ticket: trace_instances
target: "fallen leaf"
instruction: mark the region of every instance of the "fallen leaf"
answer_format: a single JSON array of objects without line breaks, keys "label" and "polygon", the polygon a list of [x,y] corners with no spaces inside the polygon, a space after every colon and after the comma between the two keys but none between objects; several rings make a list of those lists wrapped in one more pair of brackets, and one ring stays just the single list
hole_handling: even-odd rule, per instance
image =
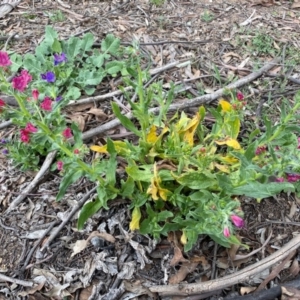
[{"label": "fallen leaf", "polygon": [[176,274],[170,277],[169,282],[169,284],[177,284],[181,282],[185,279],[187,275],[195,270],[199,263],[200,262],[184,262]]}]

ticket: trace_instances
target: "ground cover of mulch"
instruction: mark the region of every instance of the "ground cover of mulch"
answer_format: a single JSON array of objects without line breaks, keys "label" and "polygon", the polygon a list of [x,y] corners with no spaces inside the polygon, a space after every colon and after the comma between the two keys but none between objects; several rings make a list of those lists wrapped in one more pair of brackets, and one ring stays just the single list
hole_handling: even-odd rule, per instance
[{"label": "ground cover of mulch", "polygon": [[[56,171],[43,173],[43,177],[29,189],[38,172],[21,172],[4,155],[0,153],[0,299],[218,299],[239,299],[239,295],[251,293],[242,299],[300,299],[300,282],[297,278],[299,271],[299,210],[300,200],[293,194],[284,194],[258,202],[253,199],[241,197],[247,227],[237,232],[243,242],[249,246],[249,251],[235,247],[228,249],[221,247],[205,236],[200,236],[197,243],[190,252],[184,253],[177,233],[171,233],[160,241],[128,231],[130,217],[127,200],[118,200],[110,203],[110,210],[101,210],[89,220],[82,231],[76,230],[77,205],[94,196],[93,185],[82,179],[69,189],[61,203],[55,200],[61,178]],[[166,83],[172,81],[183,85],[189,97],[176,99],[179,104],[204,95],[211,95],[231,83],[229,78],[243,79],[277,57],[281,58],[272,68],[255,79],[246,81],[239,89],[247,96],[247,116],[250,121],[259,119],[263,112],[268,112],[276,119],[280,102],[285,97],[292,101],[294,94],[299,90],[300,76],[300,4],[296,1],[286,1],[276,2],[272,0],[232,1],[171,1],[151,3],[143,0],[130,1],[25,1],[3,0],[0,7],[0,47],[22,54],[33,51],[43,38],[45,26],[50,25],[57,30],[61,39],[82,35],[87,32],[93,33],[98,44],[109,32],[119,37],[124,45],[139,41],[141,50],[150,57],[152,74]],[[77,121],[84,132],[109,123],[114,117],[110,108],[111,93],[118,89],[114,81],[102,83],[97,95],[109,95],[102,100],[84,103],[66,108],[66,114],[70,120]],[[108,126],[107,130],[85,140],[88,145],[94,144],[105,137],[120,134],[120,127]],[[12,137],[16,129],[4,122],[0,124],[0,138]],[[178,67],[179,62],[191,59],[192,63]],[[11,205],[17,198],[22,200],[11,210]],[[272,38],[271,43],[263,39],[263,34]],[[215,69],[219,70],[220,78],[216,76]]]}]

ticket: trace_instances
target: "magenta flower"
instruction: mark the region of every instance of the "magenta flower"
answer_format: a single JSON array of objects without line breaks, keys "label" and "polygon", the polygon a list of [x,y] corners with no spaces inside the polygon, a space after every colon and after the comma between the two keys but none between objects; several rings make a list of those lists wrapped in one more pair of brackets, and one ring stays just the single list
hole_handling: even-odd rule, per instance
[{"label": "magenta flower", "polygon": [[300,175],[296,174],[287,174],[287,181],[290,182],[296,182],[300,180]]},{"label": "magenta flower", "polygon": [[62,161],[58,161],[57,164],[57,169],[60,171],[62,171],[64,163]]},{"label": "magenta flower", "polygon": [[257,147],[257,148],[255,152],[255,155],[259,155],[265,152],[266,152],[267,148],[266,146],[261,146]]},{"label": "magenta flower", "polygon": [[298,145],[297,149],[300,149],[300,137],[298,137]]},{"label": "magenta flower", "polygon": [[280,178],[276,178],[275,182],[283,182],[286,180],[282,177],[278,177]]},{"label": "magenta flower", "polygon": [[41,78],[46,81],[50,83],[54,83],[56,79],[55,74],[51,71],[49,71],[43,74],[41,74]]},{"label": "magenta flower", "polygon": [[38,129],[31,123],[27,123],[26,128],[25,126],[25,130],[29,133],[34,133],[38,131]]},{"label": "magenta flower", "polygon": [[29,132],[25,129],[21,129],[20,132],[20,137],[21,141],[25,143],[29,143],[30,139]]},{"label": "magenta flower", "polygon": [[21,92],[23,92],[27,86],[30,81],[32,80],[32,76],[29,74],[27,70],[22,70],[21,73],[21,75],[14,78],[13,77],[12,84],[13,88]]},{"label": "magenta flower", "polygon": [[62,133],[63,136],[67,139],[72,137],[72,135],[73,137],[72,132],[70,128],[66,128]]},{"label": "magenta flower", "polygon": [[38,100],[39,95],[39,91],[36,89],[35,88],[32,92],[32,96],[34,100]]},{"label": "magenta flower", "polygon": [[3,51],[0,51],[0,67],[5,67],[10,65],[13,63],[10,60],[10,59],[7,53]]},{"label": "magenta flower", "polygon": [[0,100],[0,114],[2,111],[2,107],[3,107],[7,104],[1,99]]},{"label": "magenta flower", "polygon": [[43,110],[47,111],[51,111],[52,109],[52,101],[50,97],[45,97],[43,101],[41,102],[40,106]]},{"label": "magenta flower", "polygon": [[236,215],[231,215],[230,217],[232,222],[233,222],[235,226],[240,228],[244,227],[244,220],[240,217]]},{"label": "magenta flower", "polygon": [[65,54],[66,53],[63,53],[59,54],[54,54],[54,64],[55,66],[61,63],[66,62],[67,62],[67,58]]},{"label": "magenta flower", "polygon": [[230,231],[228,227],[225,227],[223,231],[223,233],[226,238],[230,237]]},{"label": "magenta flower", "polygon": [[241,101],[244,99],[244,96],[239,90],[236,95],[238,100]]},{"label": "magenta flower", "polygon": [[76,154],[76,155],[80,153],[79,149],[74,149],[74,154]]}]

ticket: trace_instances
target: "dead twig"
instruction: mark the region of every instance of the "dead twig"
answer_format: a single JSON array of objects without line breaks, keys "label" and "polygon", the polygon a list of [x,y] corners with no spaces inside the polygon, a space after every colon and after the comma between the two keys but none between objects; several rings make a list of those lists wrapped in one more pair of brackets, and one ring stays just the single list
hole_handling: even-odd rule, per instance
[{"label": "dead twig", "polygon": [[165,286],[153,286],[149,288],[152,293],[158,293],[162,296],[178,295],[180,296],[200,294],[229,287],[242,282],[250,277],[263,271],[264,270],[269,268],[280,261],[284,260],[287,257],[293,252],[300,246],[300,235],[298,235],[294,238],[279,250],[269,256],[254,264],[246,268],[231,275],[211,281],[191,284],[181,284]]},{"label": "dead twig", "polygon": [[69,214],[63,221],[51,234],[46,242],[40,250],[42,252],[43,252],[49,247],[51,243],[56,237],[59,233],[72,218],[75,214],[85,203],[90,197],[91,194],[96,191],[97,187],[96,185],[95,187],[90,190],[80,201],[79,200],[75,206],[74,206]]},{"label": "dead twig", "polygon": [[15,199],[11,202],[8,208],[5,212],[4,215],[6,215],[18,206],[27,196],[39,183],[45,175],[46,174],[54,159],[56,155],[56,151],[53,151],[48,154],[41,168],[34,178],[25,189],[21,195],[20,195]]},{"label": "dead twig", "polygon": [[31,287],[35,284],[34,283],[29,281],[21,280],[14,278],[9,277],[0,273],[0,282],[9,282],[24,286],[25,287]]}]

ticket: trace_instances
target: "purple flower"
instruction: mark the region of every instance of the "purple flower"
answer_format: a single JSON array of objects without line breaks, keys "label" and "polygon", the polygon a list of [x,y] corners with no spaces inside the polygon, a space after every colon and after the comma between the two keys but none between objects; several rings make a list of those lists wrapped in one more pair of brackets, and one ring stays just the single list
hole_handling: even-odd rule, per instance
[{"label": "purple flower", "polygon": [[7,140],[5,139],[1,139],[0,143],[1,141],[1,144],[6,144],[7,142]]},{"label": "purple flower", "polygon": [[287,174],[287,181],[290,182],[296,182],[300,180],[300,175],[296,174]]},{"label": "purple flower", "polygon": [[55,74],[51,71],[49,71],[43,74],[41,74],[41,78],[46,81],[50,83],[54,83],[56,79]]},{"label": "purple flower", "polygon": [[66,62],[67,62],[67,58],[65,54],[66,53],[63,53],[59,54],[54,54],[54,64],[55,66],[61,63]]},{"label": "purple flower", "polygon": [[55,100],[57,102],[61,101],[62,100],[62,96],[57,96]]},{"label": "purple flower", "polygon": [[265,146],[261,146],[257,147],[257,148],[255,152],[255,155],[259,155],[267,151],[267,147]]},{"label": "purple flower", "polygon": [[233,222],[235,226],[240,228],[244,227],[244,220],[240,217],[236,215],[231,215],[230,217],[232,222]]},{"label": "purple flower", "polygon": [[3,149],[2,152],[5,156],[6,155],[9,153],[8,149]]}]

